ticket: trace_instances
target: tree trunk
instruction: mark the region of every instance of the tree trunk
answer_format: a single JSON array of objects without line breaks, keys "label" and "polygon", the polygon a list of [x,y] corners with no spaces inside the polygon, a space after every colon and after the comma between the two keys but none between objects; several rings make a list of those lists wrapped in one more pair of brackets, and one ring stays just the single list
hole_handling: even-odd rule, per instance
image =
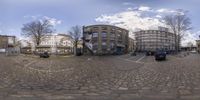
[{"label": "tree trunk", "polygon": [[181,37],[179,35],[178,42],[178,49],[181,50],[181,46],[180,48],[181,44]]},{"label": "tree trunk", "polygon": [[74,47],[75,51],[74,49],[75,55],[77,55],[77,49],[78,41],[75,41]]},{"label": "tree trunk", "polygon": [[40,43],[38,42],[36,44],[38,47]]},{"label": "tree trunk", "polygon": [[177,48],[177,52],[181,51],[180,50],[181,37],[180,34],[178,34],[176,39],[177,43],[176,41]]},{"label": "tree trunk", "polygon": [[178,43],[177,38],[178,38],[176,33],[175,35],[175,52],[178,53]]}]

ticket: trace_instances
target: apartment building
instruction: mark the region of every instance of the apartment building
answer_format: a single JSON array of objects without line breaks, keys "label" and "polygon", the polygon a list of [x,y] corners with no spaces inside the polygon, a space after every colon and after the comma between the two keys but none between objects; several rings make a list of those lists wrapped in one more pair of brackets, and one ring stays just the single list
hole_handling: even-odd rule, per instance
[{"label": "apartment building", "polygon": [[64,34],[55,34],[53,35],[47,35],[43,37],[41,42],[39,46],[33,46],[33,45],[30,47],[31,46],[27,47],[23,47],[22,49],[22,53],[33,53],[33,49],[35,53],[40,53],[47,52],[51,54],[72,54],[73,52],[73,40],[71,36]]},{"label": "apartment building", "polygon": [[135,39],[129,37],[129,41],[128,52],[132,52],[136,50],[136,43]]},{"label": "apartment building", "polygon": [[123,54],[128,52],[129,36],[129,31],[125,29],[118,27],[110,25],[92,25],[90,26],[83,26],[83,53],[86,54],[102,55],[113,54]]},{"label": "apartment building", "polygon": [[169,51],[174,51],[175,49],[175,34],[171,33],[167,28],[159,27],[158,26],[158,30],[143,30],[136,32],[135,31],[136,45],[137,48],[135,49],[138,51],[144,52],[145,51],[156,51],[158,49],[163,49]]},{"label": "apartment building", "polygon": [[17,50],[19,49],[15,47],[16,45],[16,37],[15,36],[1,35],[0,36],[0,53],[6,53],[6,55],[12,55],[17,54],[19,50]]}]

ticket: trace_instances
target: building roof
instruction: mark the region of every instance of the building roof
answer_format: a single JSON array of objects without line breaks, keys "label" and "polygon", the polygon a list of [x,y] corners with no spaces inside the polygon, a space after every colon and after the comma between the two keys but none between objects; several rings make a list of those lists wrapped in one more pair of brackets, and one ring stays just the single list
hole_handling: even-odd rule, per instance
[{"label": "building roof", "polygon": [[44,36],[65,36],[71,38],[73,37],[67,34],[60,33],[58,34],[46,35]]},{"label": "building roof", "polygon": [[13,36],[5,35],[0,35],[0,37],[15,37],[17,36]]},{"label": "building roof", "polygon": [[142,30],[134,32],[136,33],[143,32],[152,31],[156,31],[165,32],[169,33],[174,34],[174,33],[168,31],[158,30]]},{"label": "building roof", "polygon": [[127,29],[116,26],[107,24],[94,24],[95,25],[82,26],[84,27],[88,27],[101,26],[105,26],[114,27],[128,31]]}]

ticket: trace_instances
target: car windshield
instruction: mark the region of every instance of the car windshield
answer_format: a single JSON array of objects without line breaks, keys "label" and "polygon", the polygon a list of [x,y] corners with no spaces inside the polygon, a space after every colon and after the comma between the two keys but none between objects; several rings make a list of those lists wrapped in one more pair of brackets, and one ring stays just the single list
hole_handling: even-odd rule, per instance
[{"label": "car windshield", "polygon": [[0,0],[0,100],[200,100],[200,0]]}]

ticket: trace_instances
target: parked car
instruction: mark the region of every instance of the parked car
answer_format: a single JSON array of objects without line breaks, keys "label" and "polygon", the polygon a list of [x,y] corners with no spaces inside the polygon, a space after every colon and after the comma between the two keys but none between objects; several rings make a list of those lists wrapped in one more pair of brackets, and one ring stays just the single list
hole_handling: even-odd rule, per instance
[{"label": "parked car", "polygon": [[160,50],[158,50],[156,51],[154,57],[155,55],[155,60],[166,60],[166,51]]},{"label": "parked car", "polygon": [[49,58],[51,56],[47,53],[49,52],[43,52],[45,53],[40,53],[40,58]]}]

